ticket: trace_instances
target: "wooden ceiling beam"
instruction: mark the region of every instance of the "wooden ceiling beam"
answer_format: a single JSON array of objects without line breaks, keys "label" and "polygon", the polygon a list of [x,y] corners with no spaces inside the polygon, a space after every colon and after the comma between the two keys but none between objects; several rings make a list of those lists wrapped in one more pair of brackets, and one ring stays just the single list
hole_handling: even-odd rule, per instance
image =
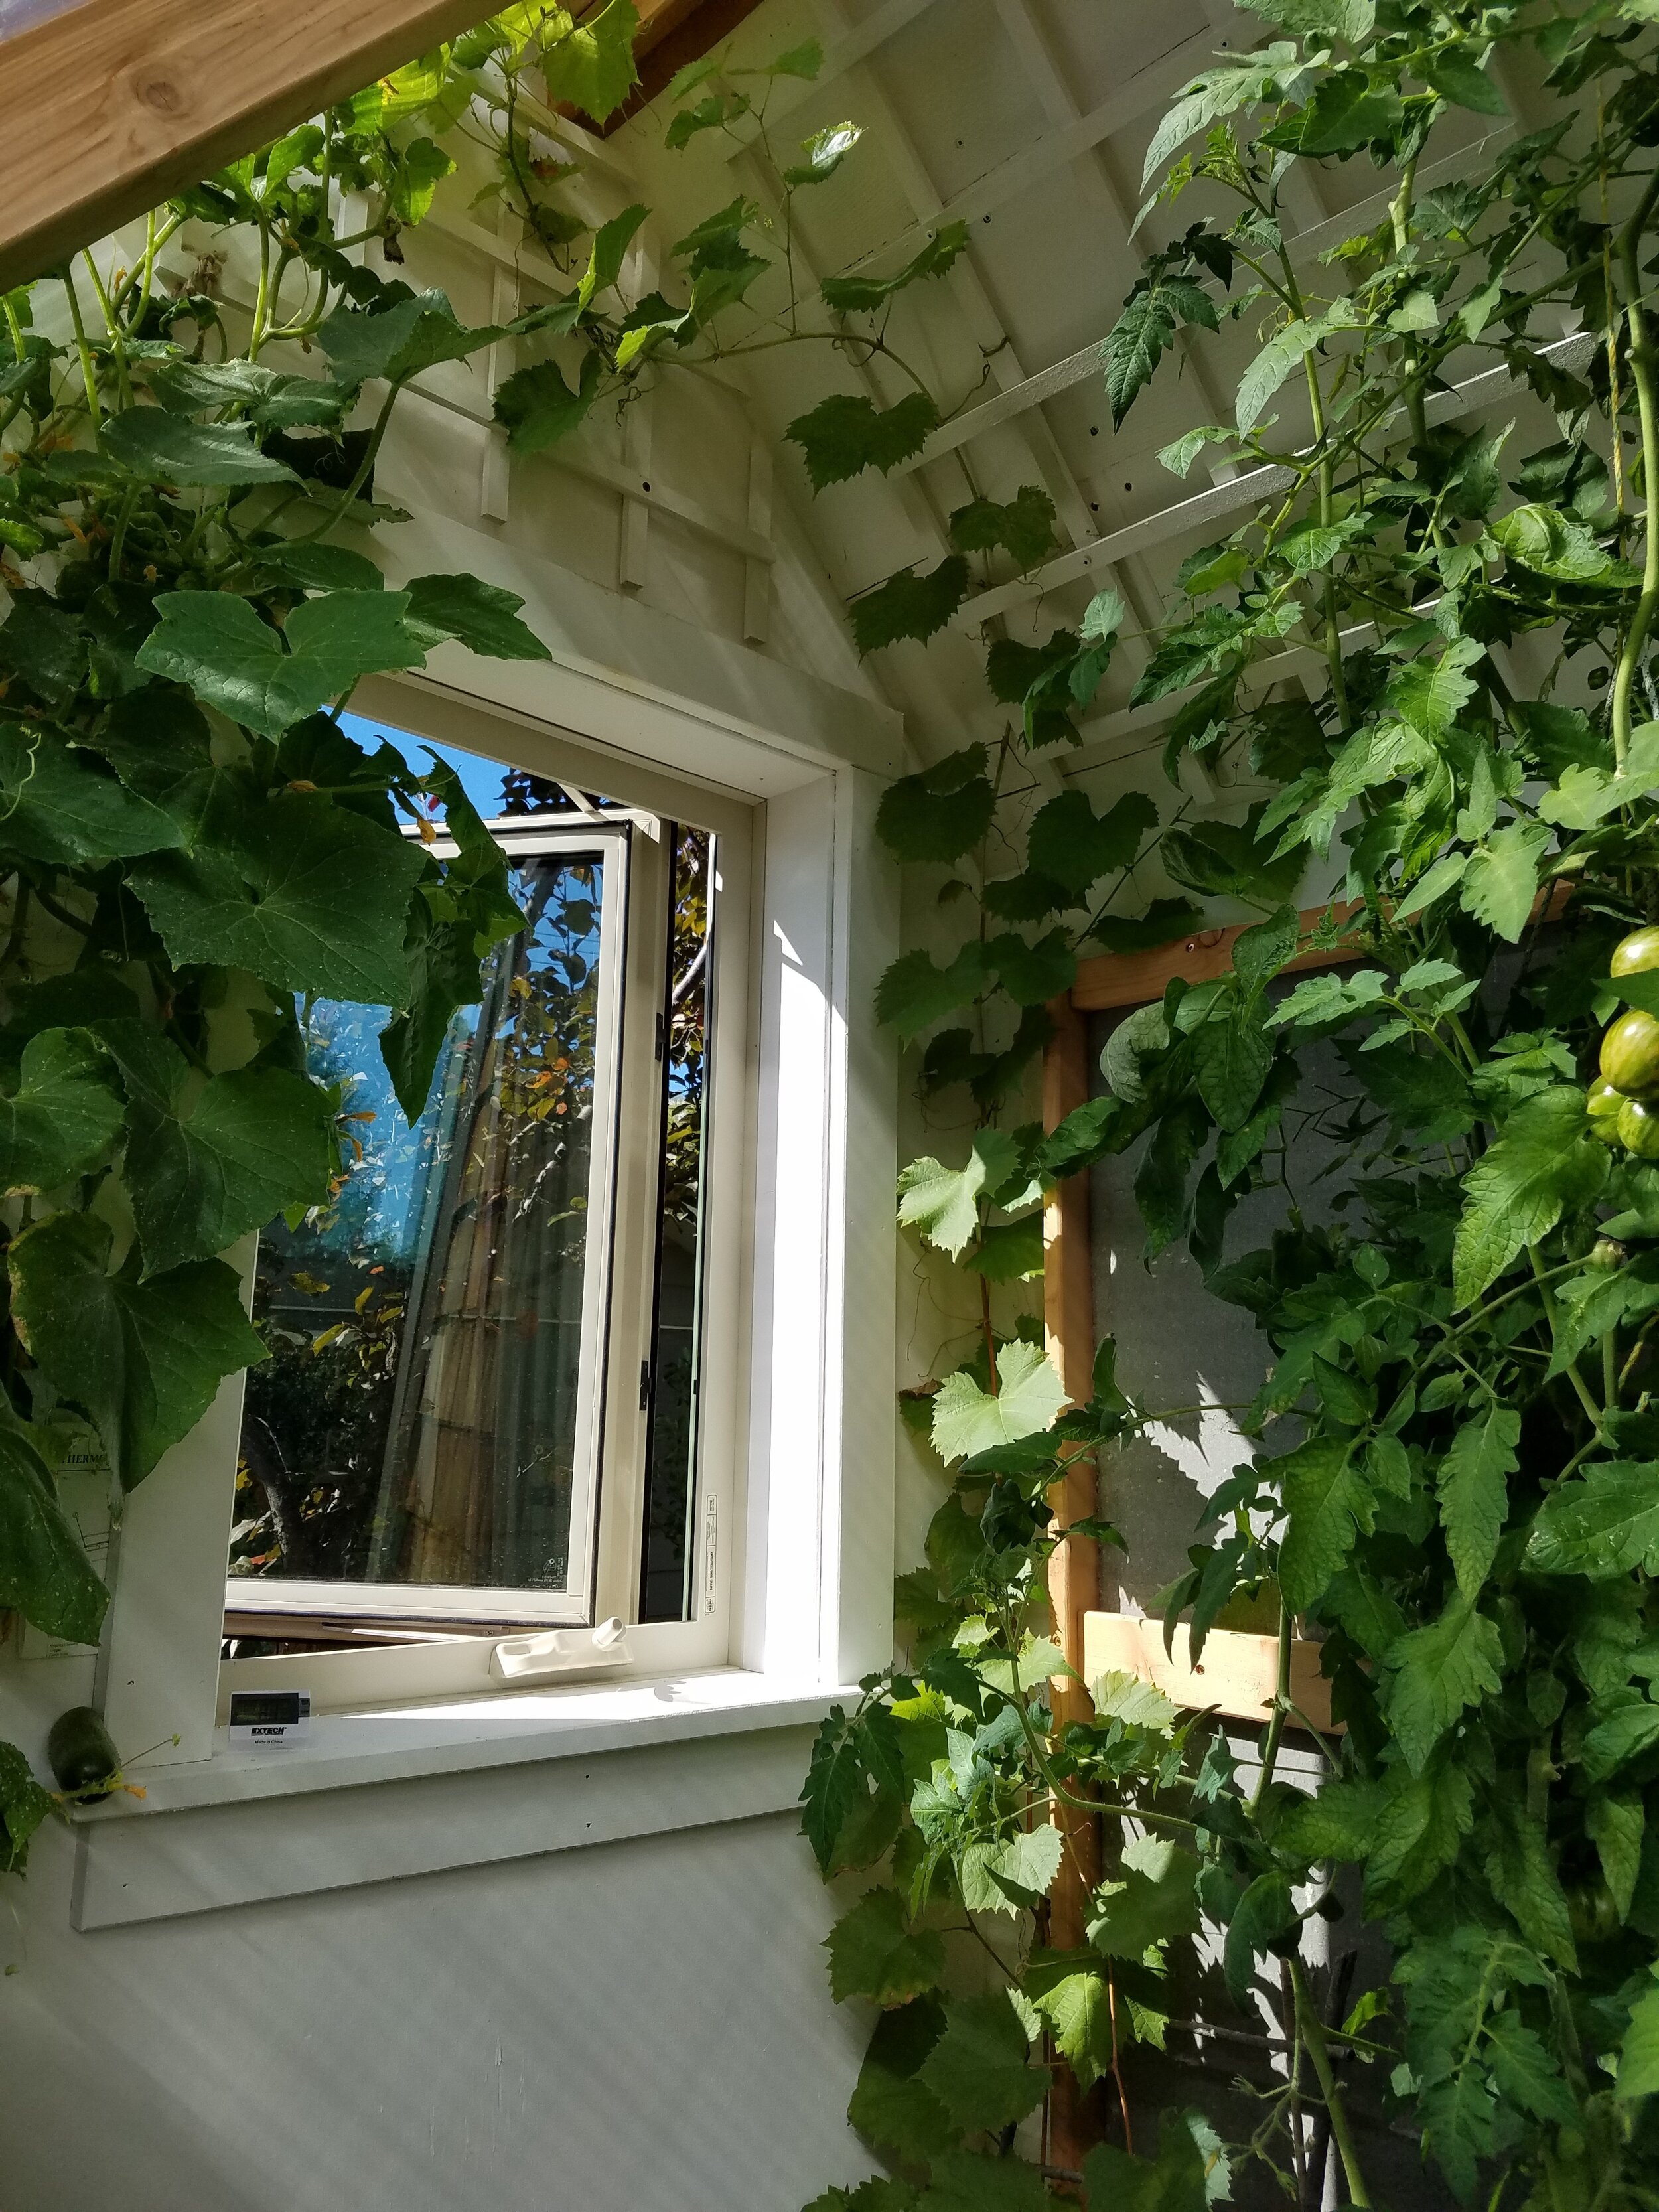
[{"label": "wooden ceiling beam", "polygon": [[[736,29],[760,5],[760,0],[635,0],[641,16],[641,27],[634,45],[640,82],[622,107],[606,121],[602,136],[611,136],[659,94],[684,65],[701,59]],[[589,0],[588,13],[603,4],[603,0]]]},{"label": "wooden ceiling beam", "polygon": [[0,290],[29,280],[169,196],[472,25],[483,10],[471,0],[86,0],[0,44],[0,75],[9,127],[0,155]]}]

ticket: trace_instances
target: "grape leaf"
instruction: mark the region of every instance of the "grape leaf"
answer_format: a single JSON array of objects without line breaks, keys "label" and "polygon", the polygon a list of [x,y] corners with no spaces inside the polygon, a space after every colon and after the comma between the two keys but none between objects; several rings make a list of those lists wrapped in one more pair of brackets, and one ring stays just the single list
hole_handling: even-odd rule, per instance
[{"label": "grape leaf", "polygon": [[1126,1726],[1148,1728],[1167,1732],[1179,1711],[1169,1698],[1152,1683],[1138,1675],[1120,1670],[1107,1670],[1089,1685],[1091,1698],[1098,1719],[1121,1721]]},{"label": "grape leaf", "polygon": [[944,557],[933,568],[920,574],[913,569],[902,570],[851,603],[850,612],[855,642],[860,657],[903,639],[925,641],[946,626],[966,597],[969,579],[967,561],[958,553]]},{"label": "grape leaf", "polygon": [[1074,892],[1083,890],[1103,875],[1128,866],[1134,860],[1145,836],[1158,824],[1156,802],[1141,792],[1125,793],[1102,816],[1097,816],[1085,793],[1073,788],[1047,801],[1032,819],[1028,837],[1027,860],[1030,869]]},{"label": "grape leaf", "polygon": [[883,795],[876,815],[876,833],[900,860],[913,862],[951,862],[973,848],[987,833],[995,811],[995,794],[985,771],[987,755],[983,744],[975,744],[947,756],[915,775],[897,779]]},{"label": "grape leaf", "polygon": [[995,2130],[1014,2124],[1039,2104],[1050,2086],[1048,2071],[1030,2064],[1028,2035],[1006,1991],[994,1992],[945,2004],[945,2029],[920,2068],[918,2076],[961,2127]]},{"label": "grape leaf", "polygon": [[849,2102],[848,2116],[854,2127],[875,2143],[909,2159],[932,2160],[960,2140],[962,2132],[927,2085],[918,2078],[918,2070],[942,2033],[945,2020],[942,2005],[929,1996],[882,2015],[877,2025]]},{"label": "grape leaf", "polygon": [[1211,2200],[1211,2160],[1194,2134],[1195,2117],[1165,2112],[1161,2120],[1157,2161],[1146,2160],[1105,2142],[1091,2150],[1083,2162],[1087,2203],[1100,2212],[1206,2212]]},{"label": "grape leaf", "polygon": [[364,555],[343,547],[299,541],[284,544],[260,549],[258,556],[261,569],[277,580],[308,592],[383,589],[386,582],[377,565]]},{"label": "grape leaf", "polygon": [[574,431],[586,417],[599,395],[605,362],[596,350],[584,354],[575,387],[569,386],[556,362],[544,360],[517,370],[498,387],[494,404],[495,419],[507,429],[508,447],[515,453],[532,453],[544,450]]},{"label": "grape leaf", "polygon": [[1194,1933],[1199,1925],[1200,1906],[1197,1888],[1200,1864],[1194,1855],[1170,1843],[1143,1840],[1133,1863],[1126,1856],[1117,1878],[1101,1883],[1087,1930],[1091,1946],[1106,1957],[1140,1960],[1147,1951],[1165,1942]]},{"label": "grape leaf", "polygon": [[853,1996],[863,1996],[885,2008],[902,2004],[935,1986],[944,1975],[945,1951],[942,1937],[931,1930],[909,1929],[902,1899],[895,1888],[879,1888],[868,1891],[837,1923],[824,1942],[830,1957],[831,1991],[837,2003]]},{"label": "grape leaf", "polygon": [[1056,927],[1032,945],[1013,933],[1004,933],[988,941],[983,947],[984,957],[995,972],[1000,987],[1019,1006],[1042,1006],[1068,990],[1076,976],[1076,957],[1064,930]]},{"label": "grape leaf", "polygon": [[876,313],[896,294],[915,283],[945,274],[967,244],[967,227],[963,222],[945,223],[908,263],[890,277],[880,278],[856,276],[823,280],[820,295],[831,313]]},{"label": "grape leaf", "polygon": [[958,552],[988,551],[1000,547],[1010,552],[1021,571],[1030,570],[1057,547],[1056,512],[1051,497],[1036,485],[1022,485],[1012,501],[1004,504],[981,497],[953,512],[948,520],[951,539]]},{"label": "grape leaf", "polygon": [[[1057,1875],[1064,1851],[1064,1840],[1058,1827],[1041,1824],[1030,1830],[1018,1830],[989,1862],[989,1870],[999,1884],[1013,1893],[1021,1905],[1030,1907],[1046,1897]],[[1022,1663],[1031,1656],[1030,1653],[1022,1655]]]},{"label": "grape leaf", "polygon": [[933,2160],[930,2185],[919,2202],[919,2212],[1052,2212],[1052,2202],[1037,2168],[1015,2157],[957,2151],[941,2154]]},{"label": "grape leaf", "polygon": [[902,955],[885,970],[876,989],[876,1012],[879,1021],[895,1027],[903,1037],[912,1036],[944,1015],[977,999],[991,980],[984,945],[976,939],[964,945],[947,969],[939,969],[921,948]]},{"label": "grape leaf", "polygon": [[1056,2047],[1070,2066],[1080,2088],[1085,2091],[1111,2069],[1115,2052],[1109,1993],[1103,1975],[1093,1971],[1073,1972],[1050,1982],[1042,1975],[1042,1959],[1035,1953],[1028,1965],[1025,1993],[1049,2027]]},{"label": "grape leaf", "polygon": [[885,473],[921,450],[939,420],[937,405],[929,394],[915,391],[880,412],[865,395],[833,394],[787,425],[785,437],[801,447],[814,491],[854,477],[872,465]]},{"label": "grape leaf", "polygon": [[951,1169],[928,1157],[910,1163],[899,1177],[900,1206],[897,1216],[901,1225],[917,1228],[927,1241],[956,1259],[979,1229],[978,1201],[981,1194],[998,1188],[1014,1170],[1018,1157],[1012,1140],[994,1129],[977,1132],[973,1148],[963,1168]]},{"label": "grape leaf", "polygon": [[544,43],[541,63],[547,100],[552,104],[568,103],[598,124],[602,124],[621,106],[638,79],[633,49],[641,19],[633,0],[606,0],[605,5],[563,33],[563,37]]},{"label": "grape leaf", "polygon": [[1039,1347],[1018,1340],[999,1347],[997,1359],[999,1390],[994,1395],[983,1391],[969,1374],[962,1371],[947,1377],[934,1397],[932,1427],[933,1446],[948,1462],[1049,1429],[1066,1401],[1065,1387]]}]

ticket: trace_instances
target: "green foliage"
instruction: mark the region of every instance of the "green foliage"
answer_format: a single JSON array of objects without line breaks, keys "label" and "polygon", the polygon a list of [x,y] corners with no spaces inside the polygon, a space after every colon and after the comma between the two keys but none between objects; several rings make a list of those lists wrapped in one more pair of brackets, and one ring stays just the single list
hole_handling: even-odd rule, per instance
[{"label": "green foliage", "polygon": [[[1164,727],[1165,773],[1271,787],[1242,818],[1083,780],[1030,797],[1039,748],[1074,741],[1126,618],[1114,600],[989,643],[988,688],[1010,716],[1002,744],[896,784],[882,834],[899,858],[951,865],[957,949],[905,950],[881,982],[878,1014],[925,1048],[929,1098],[963,1085],[979,1123],[964,1166],[917,1160],[901,1177],[902,1217],[963,1270],[963,1335],[907,1405],[953,1480],[901,1602],[910,1667],[865,1685],[907,1743],[890,1863],[911,1907],[1007,1917],[1058,1891],[1008,1853],[1103,1799],[1103,1866],[1073,1952],[1034,1942],[1012,1966],[1018,2015],[1086,2090],[1133,2037],[1161,2034],[1158,1978],[1210,1924],[1236,2001],[1260,2002],[1288,1965],[1304,2084],[1330,2057],[1303,1922],[1354,1898],[1386,1938],[1384,1973],[1341,2033],[1463,2201],[1638,2210],[1650,2193],[1659,2080],[1659,1187],[1644,1109],[1589,1111],[1603,1028],[1622,1006],[1659,1018],[1651,972],[1608,973],[1615,943],[1659,921],[1659,753],[1650,691],[1645,485],[1659,479],[1648,287],[1659,199],[1647,186],[1659,52],[1653,9],[1431,10],[1419,0],[1255,0],[1269,36],[1244,34],[1186,87],[1147,151],[1148,213],[1202,180],[1206,214],[1150,255],[1103,345],[1103,392],[1119,424],[1153,379],[1229,319],[1255,331],[1230,427],[1193,428],[1161,456],[1181,476],[1206,449],[1272,471],[1229,536],[1190,556],[1124,702]],[[1066,1406],[1020,1288],[1041,1196],[1129,1148],[1150,1255],[1182,1239],[1211,1291],[1250,1313],[1261,1332],[1261,1389],[1239,1419],[1260,1449],[1211,1499],[1166,1613],[1198,1652],[1234,1601],[1278,1605],[1282,1651],[1306,1623],[1343,1729],[1316,1789],[1291,1788],[1279,1760],[1282,1701],[1247,1787],[1213,1729],[1133,1674],[1103,1677],[1080,1720],[1042,1613],[1055,1481],[1155,1415],[1117,1390],[1108,1344],[1089,1405]],[[1205,960],[1110,1030],[1104,1090],[1044,1136],[982,1081],[1023,1006],[1085,948],[1128,952],[1237,920],[1243,906],[1268,917],[1235,936],[1227,973]],[[973,1952],[963,1944],[897,2066],[875,2051],[851,2117],[928,2189],[998,2148],[1022,2054],[988,1996],[1010,2071],[944,2096]],[[1088,2201],[1199,2209],[1260,2160],[1288,2194],[1292,2124],[1267,2105],[1253,2140],[1225,2152],[1200,2116],[1166,2118],[1155,2160],[1104,2145],[1085,2162]],[[1388,175],[1386,198],[1316,263],[1299,258],[1284,204],[1297,165],[1365,157]],[[1502,117],[1509,70],[1560,102],[1556,124],[1427,187],[1449,120]],[[956,551],[1043,560],[1037,495],[1029,539],[1014,509],[980,498],[951,518]],[[1448,398],[1478,341],[1531,389],[1489,420],[1457,417]],[[1610,1061],[1630,1091],[1659,1088],[1659,1058],[1637,1018]],[[1263,697],[1290,649],[1323,661],[1304,698]],[[1364,2148],[1336,2128],[1346,2200],[1376,2202]],[[1547,351],[1569,306],[1592,342],[1582,370]],[[1512,421],[1538,402],[1556,422],[1511,459]],[[1237,1249],[1243,1200],[1271,1241]],[[1352,2095],[1353,2065],[1328,2083],[1334,2121]]]},{"label": "green foliage", "polygon": [[910,570],[899,571],[874,590],[853,601],[851,610],[854,633],[860,657],[902,639],[927,640],[947,624],[965,598],[969,581],[968,562],[960,554],[948,556],[924,575]]},{"label": "green foliage", "polygon": [[[419,666],[443,645],[526,661],[548,658],[512,592],[470,575],[429,574],[389,591],[362,533],[397,512],[374,505],[374,465],[398,392],[412,379],[510,335],[461,325],[444,295],[386,280],[348,258],[334,212],[356,204],[388,246],[425,216],[455,163],[441,141],[487,88],[506,131],[499,190],[535,237],[567,245],[583,228],[542,192],[518,111],[520,81],[602,121],[634,83],[632,0],[612,0],[577,25],[564,10],[512,10],[387,76],[156,210],[135,265],[89,279],[88,259],[7,295],[0,355],[0,524],[8,599],[0,641],[0,1173],[6,1255],[0,1351],[0,1604],[48,1635],[95,1644],[107,1601],[54,1488],[66,1422],[83,1415],[129,1490],[196,1425],[228,1375],[266,1356],[224,1254],[275,1215],[327,1203],[339,1177],[342,1098],[306,1074],[305,1001],[319,994],[392,1010],[382,1050],[407,1115],[420,1114],[445,1024],[478,993],[482,957],[520,923],[503,861],[447,766],[418,774],[387,744],[367,756],[337,722],[362,676]],[[617,371],[622,259],[642,209],[599,228],[574,295],[525,317],[511,335],[582,344],[576,386],[584,407],[629,381]],[[251,311],[165,283],[167,243],[188,219],[210,222],[264,272]],[[0,1869],[18,1872],[49,1802],[12,1747],[0,1746]],[[548,362],[532,361],[504,389],[504,415],[521,446],[549,441]],[[373,428],[343,428],[364,387],[380,384]],[[86,338],[65,348],[41,334],[56,319]],[[440,809],[454,857],[427,850]]]},{"label": "green foliage", "polygon": [[895,1889],[871,1890],[840,1920],[825,1943],[830,1952],[832,1993],[838,2002],[850,1996],[864,1996],[884,2007],[902,2004],[936,1986],[943,1973],[945,1958],[943,1940],[929,1930],[913,1931],[907,1926],[903,1899]]},{"label": "green foliage", "polygon": [[967,225],[958,222],[944,225],[908,263],[890,276],[879,278],[854,276],[825,280],[820,289],[823,303],[834,314],[871,313],[884,309],[896,294],[921,281],[945,275],[967,245]]},{"label": "green foliage", "polygon": [[878,410],[866,395],[833,395],[788,424],[786,435],[802,448],[813,490],[854,478],[872,465],[885,473],[921,451],[939,419],[936,403],[925,392],[911,392],[890,407]]}]

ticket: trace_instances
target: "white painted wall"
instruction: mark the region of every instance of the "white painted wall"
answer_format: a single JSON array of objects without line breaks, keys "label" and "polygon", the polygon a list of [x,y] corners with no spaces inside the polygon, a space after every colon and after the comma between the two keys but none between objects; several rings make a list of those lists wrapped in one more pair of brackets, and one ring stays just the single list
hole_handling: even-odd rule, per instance
[{"label": "white painted wall", "polygon": [[[549,1830],[574,1828],[574,1769],[356,1787],[279,1810],[228,1807],[198,1832],[212,1854],[295,1893],[76,1930],[76,1838],[53,1825],[38,1838],[27,1883],[0,1887],[0,2212],[788,2212],[872,2169],[843,2118],[870,2023],[830,2002],[821,1942],[836,1914],[787,1807],[807,1759],[805,1726],[787,1741],[787,1775],[729,1802],[748,1817],[639,1834],[595,1844],[507,1846],[526,1855],[366,1881],[364,1834],[407,1802],[411,1832],[452,1820],[499,1838],[544,1814]],[[425,683],[453,700],[471,691],[532,732],[799,808],[820,807],[836,856],[836,896],[880,908],[878,939],[892,932],[891,883],[858,872],[881,779],[913,764],[900,717],[852,653],[837,593],[799,522],[781,499],[773,517],[764,644],[757,644],[742,550],[653,510],[643,581],[619,590],[619,426],[596,421],[568,456],[492,467],[490,435],[477,421],[415,398],[382,454],[380,488],[416,514],[384,542],[392,574],[465,565],[522,592],[551,664],[481,664],[441,653]],[[823,1595],[801,1614],[802,1650],[819,1649],[828,1605],[842,1631],[833,1666],[872,1663],[888,1632],[892,1507],[884,1471],[891,1364],[890,1290],[851,1316],[847,1390],[822,1413],[823,1434],[858,1457],[857,1493],[823,1536]],[[817,1010],[821,1081],[844,1084],[869,1188],[819,1193],[846,1220],[842,1273],[890,1252],[891,1049],[859,1018],[875,981],[861,952]],[[683,383],[659,406],[653,479],[723,528],[750,523],[750,425],[741,394]],[[0,1643],[0,1735],[40,1756],[52,1714],[93,1694],[89,1661],[24,1661]],[[415,281],[447,284],[464,319],[492,314],[494,270],[473,252],[422,237]],[[458,368],[431,381],[476,416],[485,378]],[[358,703],[395,721],[403,686],[379,685]],[[722,1753],[690,1750],[709,1790]],[[333,1887],[348,1837],[357,1851],[348,1887]],[[226,296],[241,297],[247,270],[230,269]]]},{"label": "white painted wall", "polygon": [[20,1967],[0,1984],[0,2204],[9,2212],[794,2212],[826,2186],[871,2171],[842,2118],[868,2023],[829,2003],[819,1946],[836,1909],[787,1815],[80,1935],[68,1925],[74,1841],[56,1828],[43,1833],[0,1954]]}]

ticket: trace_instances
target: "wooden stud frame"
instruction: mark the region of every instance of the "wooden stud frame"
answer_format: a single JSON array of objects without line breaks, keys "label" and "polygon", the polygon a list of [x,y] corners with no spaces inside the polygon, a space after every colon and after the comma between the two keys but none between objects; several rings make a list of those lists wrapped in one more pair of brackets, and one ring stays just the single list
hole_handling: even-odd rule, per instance
[{"label": "wooden stud frame", "polygon": [[[1137,1674],[1189,1709],[1213,1708],[1234,1718],[1266,1721],[1262,1646],[1272,1647],[1266,1696],[1271,1696],[1276,1674],[1276,1639],[1212,1630],[1200,1671],[1191,1668],[1180,1630],[1173,1662],[1164,1654],[1161,1626],[1100,1611],[1099,1552],[1092,1539],[1064,1532],[1096,1512],[1097,1471],[1092,1455],[1083,1455],[1050,1492],[1054,1527],[1062,1535],[1048,1563],[1054,1639],[1084,1683],[1109,1667]],[[1193,984],[1227,974],[1240,925],[1206,930],[1147,953],[1103,956],[1082,961],[1071,992],[1048,1004],[1054,1030],[1043,1057],[1043,1125],[1050,1130],[1090,1097],[1087,1013],[1153,1003],[1176,976]],[[1048,1353],[1073,1403],[1090,1398],[1096,1346],[1089,1180],[1078,1174],[1050,1193],[1044,1209],[1044,1324]],[[1100,1874],[1098,1824],[1058,1808],[1054,1817],[1069,1842],[1050,1899],[1050,1943],[1058,1949],[1085,1944],[1089,1895]],[[1050,2112],[1051,2157],[1059,2165],[1074,2167],[1098,2134],[1067,2075],[1060,2076]],[[1313,1646],[1297,1639],[1292,1653],[1292,1692],[1301,1712],[1322,1729],[1330,1725],[1328,1694]],[[1091,1701],[1080,1684],[1058,1676],[1049,1686],[1056,1725],[1091,1717]],[[1305,970],[1348,963],[1359,956],[1352,946],[1340,943],[1298,955],[1288,966]],[[1315,908],[1299,916],[1304,934],[1322,921],[1325,909]],[[1337,918],[1345,922],[1356,908],[1338,905]]]},{"label": "wooden stud frame", "polygon": [[481,11],[474,0],[294,0],[279,10],[255,0],[83,0],[0,45],[9,127],[0,165],[0,289],[13,287],[39,275],[182,188],[471,26]]}]

